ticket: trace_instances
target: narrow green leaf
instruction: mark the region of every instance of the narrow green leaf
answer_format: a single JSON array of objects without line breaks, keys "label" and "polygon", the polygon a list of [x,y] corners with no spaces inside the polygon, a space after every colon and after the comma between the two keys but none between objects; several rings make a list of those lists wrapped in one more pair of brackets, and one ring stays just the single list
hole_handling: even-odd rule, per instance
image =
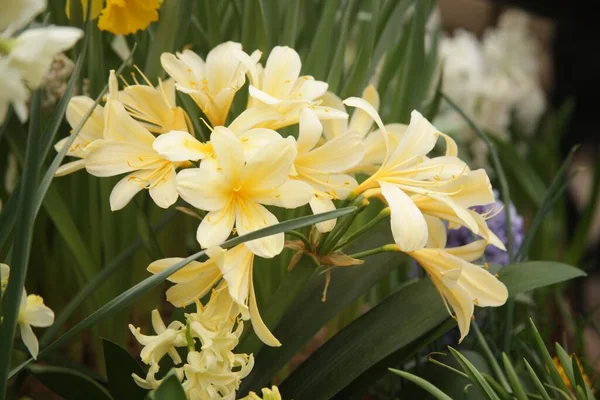
[{"label": "narrow green leaf", "polygon": [[536,327],[532,320],[530,318],[530,326],[533,333],[534,340],[538,350],[537,353],[541,356],[546,368],[550,375],[551,380],[557,388],[565,392],[569,392],[569,391],[565,383],[562,379],[554,363],[550,354],[547,349],[545,344]]},{"label": "narrow green leaf", "polygon": [[329,90],[336,93],[339,89],[343,74],[345,57],[346,52],[345,51],[348,44],[347,39],[350,32],[350,23],[355,12],[357,4],[356,0],[348,0],[348,3],[345,8],[341,25],[337,44],[332,63],[327,76],[327,81],[329,85]]},{"label": "narrow green leaf", "polygon": [[428,392],[435,398],[439,400],[453,400],[444,393],[439,389],[424,379],[417,376],[404,371],[399,370],[390,368],[389,371],[404,378],[405,379],[417,385]]},{"label": "narrow green leaf", "polygon": [[380,15],[380,20],[376,40],[376,47],[373,54],[373,58],[376,62],[373,63],[369,72],[370,77],[373,74],[378,62],[385,53],[390,54],[389,51],[398,45],[398,41],[403,33],[405,24],[408,19],[408,11],[410,7],[413,7],[416,0],[393,0],[386,1],[384,6]]},{"label": "narrow green leaf", "polygon": [[508,379],[512,388],[512,391],[518,400],[527,400],[527,396],[518,376],[511,362],[506,353],[502,353],[502,358],[504,367],[507,374]]},{"label": "narrow green leaf", "polygon": [[500,400],[483,376],[479,372],[470,362],[469,360],[452,347],[447,347],[451,353],[456,359],[463,369],[464,372],[468,374],[470,382],[489,400]]},{"label": "narrow green leaf", "polygon": [[164,379],[161,383],[159,387],[152,392],[148,394],[147,399],[154,400],[187,400],[187,397],[183,388],[180,382],[175,374],[172,373]]},{"label": "narrow green leaf", "polygon": [[523,359],[524,362],[527,370],[532,381],[537,390],[537,393],[542,396],[543,400],[551,400],[550,396],[549,395],[545,389],[544,386],[533,369],[529,363],[526,359]]},{"label": "narrow green leaf", "polygon": [[513,399],[513,395],[498,383],[493,377],[488,374],[482,372],[482,375],[495,392],[501,399],[502,400],[511,400]]},{"label": "narrow green leaf", "polygon": [[110,392],[115,399],[139,400],[143,400],[147,392],[136,384],[133,380],[132,375],[134,373],[143,378],[145,375],[139,363],[124,349],[115,343],[106,339],[102,339],[105,366]]},{"label": "narrow green leaf", "polygon": [[555,347],[557,356],[569,381],[574,388],[577,384],[573,371],[572,362],[571,358],[560,344],[555,343]]},{"label": "narrow green leaf", "polygon": [[301,0],[287,0],[286,3],[285,21],[284,25],[283,36],[281,41],[281,45],[293,47],[295,46],[300,16],[299,14],[300,10],[300,4]]},{"label": "narrow green leaf", "polygon": [[576,383],[577,387],[581,388],[584,393],[581,399],[587,400],[591,400],[595,399],[595,396],[588,384],[584,378],[584,374],[579,364],[575,355],[571,356],[572,368]]},{"label": "narrow green leaf", "polygon": [[278,6],[280,2],[277,0],[259,0],[260,11],[263,19],[266,37],[266,45],[265,52],[268,53],[278,42],[278,35],[281,30],[279,26],[280,17],[279,14]]},{"label": "narrow green leaf", "polygon": [[[40,351],[39,358],[56,348],[80,332],[92,326],[106,316],[122,310],[139,297],[149,292],[167,279],[171,275],[189,263],[205,255],[205,249],[190,256],[168,268],[140,282],[122,293],[101,307],[76,325],[47,347]],[[227,248],[233,247],[244,242],[311,225],[324,221],[340,217],[355,211],[355,207],[348,207],[332,211],[298,218],[260,229],[242,236],[231,239],[223,243],[220,247]],[[11,377],[34,360],[31,358],[11,371]]]},{"label": "narrow green leaf", "polygon": [[11,275],[4,294],[2,304],[2,335],[0,335],[0,397],[4,397],[7,387],[8,370],[9,370],[15,333],[21,298],[29,261],[36,212],[35,207],[35,194],[41,161],[39,157],[40,146],[39,139],[40,134],[41,98],[41,90],[36,90],[33,94],[25,161],[16,213],[18,222],[15,227],[13,250],[11,261]]},{"label": "narrow green leaf", "polygon": [[12,193],[7,202],[3,205],[3,209],[0,213],[0,249],[3,248],[11,232],[13,227],[16,220],[17,214],[18,201],[20,194],[21,182],[19,182]]},{"label": "narrow green leaf", "polygon": [[489,346],[485,338],[481,332],[477,323],[473,321],[471,325],[475,332],[478,340],[478,343],[481,347],[485,355],[488,362],[492,368],[495,375],[501,382],[502,386],[505,390],[510,391],[510,386],[504,373],[500,367]]},{"label": "narrow green leaf", "polygon": [[509,289],[510,296],[513,297],[520,293],[527,292],[534,289],[550,285],[579,277],[586,276],[585,272],[577,268],[562,263],[541,261],[528,262],[510,265],[502,269],[499,274],[499,278]]},{"label": "narrow green leaf", "polygon": [[326,78],[326,71],[330,64],[331,52],[331,42],[333,35],[333,31],[335,18],[335,14],[339,7],[339,1],[330,1],[322,3],[324,8],[319,18],[319,21],[316,27],[315,32],[310,49],[307,56],[303,62],[303,73],[314,76],[315,79],[322,80]]},{"label": "narrow green leaf", "polygon": [[[157,29],[148,52],[144,70],[144,74],[154,83],[158,78],[165,76],[161,64],[160,57],[163,52],[173,52],[175,49],[176,36],[177,32],[181,32],[180,19],[181,21],[180,11],[183,1],[166,1],[161,5]],[[189,18],[189,16],[184,17]]]},{"label": "narrow green leaf", "polygon": [[84,374],[76,370],[60,367],[43,365],[31,365],[28,369],[38,380],[55,393],[65,400],[81,400],[84,393],[86,400],[112,400],[112,398],[105,388]]},{"label": "narrow green leaf", "polygon": [[[401,25],[401,34],[398,44],[391,49],[386,49],[387,51],[379,79],[378,90],[382,99],[386,99],[391,98],[394,94],[393,90],[388,97],[388,89],[392,89],[392,84],[395,76],[399,71],[407,55],[407,51],[410,39],[410,34],[414,21],[412,17]],[[382,116],[388,120],[393,120],[393,110],[390,105],[390,110],[383,109],[384,114]]]}]

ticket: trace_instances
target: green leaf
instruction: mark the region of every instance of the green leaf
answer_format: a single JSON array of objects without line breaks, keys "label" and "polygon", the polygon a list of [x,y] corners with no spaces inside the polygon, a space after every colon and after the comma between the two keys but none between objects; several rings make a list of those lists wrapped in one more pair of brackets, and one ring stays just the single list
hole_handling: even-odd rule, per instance
[{"label": "green leaf", "polygon": [[565,383],[561,377],[544,343],[542,338],[539,333],[535,325],[530,318],[530,324],[536,346],[538,350],[537,353],[541,357],[546,368],[550,375],[551,379],[556,387],[560,390],[565,392],[569,392],[569,391]]},{"label": "green leaf", "polygon": [[493,372],[500,381],[502,386],[505,390],[511,390],[506,377],[499,365],[490,348],[485,338],[481,332],[477,323],[472,321],[471,325],[475,332],[478,340],[478,343],[481,347],[485,355],[488,362],[492,368]]},{"label": "green leaf", "polygon": [[[122,293],[101,307],[76,325],[55,341],[39,352],[39,358],[56,348],[80,332],[92,326],[97,322],[107,316],[124,309],[136,299],[157,287],[171,275],[189,263],[205,255],[205,250],[195,253],[172,266],[140,282]],[[307,226],[331,219],[337,218],[355,211],[355,207],[348,207],[337,210],[298,218],[264,228],[255,231],[229,240],[223,243],[220,247],[229,248],[248,241]],[[30,358],[11,371],[11,377],[34,360]]]},{"label": "green leaf", "polygon": [[533,369],[529,363],[526,359],[523,359],[524,362],[527,370],[531,379],[531,380],[536,388],[539,395],[541,395],[543,400],[551,400],[550,396],[549,395],[545,389],[544,386]]},{"label": "green leaf", "polygon": [[584,392],[584,396],[582,398],[587,400],[591,400],[595,399],[594,394],[587,383],[584,378],[583,371],[582,371],[575,355],[572,358],[572,368],[576,383],[577,387],[581,388]]},{"label": "green leaf", "polygon": [[260,10],[264,23],[266,38],[266,45],[265,52],[270,52],[273,47],[278,43],[278,35],[281,30],[278,25],[280,20],[278,8],[279,0],[259,0],[259,4]]},{"label": "green leaf", "polygon": [[429,279],[424,279],[400,290],[391,296],[349,325],[321,347],[292,374],[280,387],[285,398],[293,397],[297,400],[309,399],[314,400],[330,398],[341,390],[370,367],[388,355],[401,349],[435,327],[448,318],[448,314],[437,292]]},{"label": "green leaf", "polygon": [[404,371],[399,370],[390,368],[389,370],[393,373],[402,377],[417,385],[428,392],[435,398],[439,400],[453,400],[444,393],[439,389],[424,379],[417,376]]},{"label": "green leaf", "polygon": [[355,13],[357,4],[356,0],[348,0],[348,3],[345,8],[339,34],[338,41],[331,65],[327,77],[327,81],[329,85],[329,90],[335,93],[338,91],[343,76],[345,53],[346,55],[347,40],[350,30],[350,23]]},{"label": "green leaf", "polygon": [[38,139],[40,134],[41,98],[41,90],[36,90],[33,95],[24,169],[21,181],[21,189],[18,194],[19,198],[16,212],[18,223],[15,227],[11,264],[11,275],[2,300],[2,335],[0,335],[0,397],[4,397],[7,387],[7,377],[10,364],[15,333],[21,298],[28,266],[33,235],[34,222],[36,217],[35,202],[35,195],[41,160],[39,158],[40,143]]},{"label": "green leaf", "polygon": [[76,370],[61,367],[51,366],[32,365],[28,369],[38,380],[55,393],[65,400],[81,400],[83,394],[86,400],[111,400],[112,398],[105,388],[87,376]]},{"label": "green leaf", "polygon": [[181,384],[177,377],[173,372],[170,375],[163,379],[159,387],[152,392],[148,394],[147,399],[154,400],[187,400],[187,397]]},{"label": "green leaf", "polygon": [[502,353],[502,358],[503,362],[507,375],[509,381],[512,388],[512,391],[518,400],[527,400],[527,396],[518,376],[511,362],[506,353]]},{"label": "green leaf", "polygon": [[501,400],[499,398],[486,380],[473,365],[469,360],[452,347],[449,347],[448,349],[458,362],[462,368],[464,372],[468,375],[471,382],[488,400]]},{"label": "green leaf", "polygon": [[335,25],[335,14],[339,6],[339,1],[329,1],[322,4],[324,8],[319,18],[319,22],[315,29],[315,32],[310,49],[303,63],[303,73],[312,75],[315,79],[322,80],[326,78],[326,71],[330,64],[331,53],[331,42],[333,35],[333,29]]},{"label": "green leaf", "polygon": [[574,388],[577,384],[574,376],[571,357],[567,353],[558,343],[555,343],[555,347],[557,356],[569,381]]},{"label": "green leaf", "polygon": [[513,297],[517,294],[527,292],[534,289],[573,279],[579,277],[586,276],[585,272],[577,268],[562,263],[542,261],[529,262],[510,265],[502,269],[499,274],[499,279],[508,287],[510,296]]},{"label": "green leaf", "polygon": [[287,0],[286,3],[285,21],[284,26],[283,36],[281,41],[281,45],[285,45],[287,46],[294,47],[295,45],[298,28],[300,5],[301,0]]},{"label": "green leaf", "polygon": [[171,52],[175,50],[176,33],[182,32],[181,27],[182,17],[189,18],[189,15],[180,15],[182,1],[166,1],[162,6],[160,10],[160,16],[157,29],[148,52],[144,72],[148,79],[154,82],[159,78],[164,76],[164,72],[161,65],[160,57],[163,52]]},{"label": "green leaf", "polygon": [[118,400],[142,400],[148,392],[138,386],[133,380],[132,375],[134,373],[141,377],[145,376],[143,370],[138,362],[124,349],[115,343],[106,339],[102,339],[105,365],[109,389],[113,397]]}]

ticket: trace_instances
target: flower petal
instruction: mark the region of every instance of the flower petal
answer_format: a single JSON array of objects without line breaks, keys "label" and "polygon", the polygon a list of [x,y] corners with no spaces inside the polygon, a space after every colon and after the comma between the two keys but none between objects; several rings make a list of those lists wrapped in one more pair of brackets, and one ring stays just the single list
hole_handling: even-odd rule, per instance
[{"label": "flower petal", "polygon": [[299,133],[297,143],[298,153],[306,153],[315,147],[323,132],[323,126],[314,112],[308,108],[306,108],[300,113],[299,128]]},{"label": "flower petal", "polygon": [[200,274],[195,278],[186,282],[177,284],[173,286],[166,291],[166,299],[172,304],[177,307],[184,307],[194,302],[195,299],[200,299],[213,288],[222,277],[221,271],[217,268],[214,268],[206,271]]},{"label": "flower petal", "polygon": [[243,244],[226,251],[224,258],[224,263],[221,269],[222,274],[228,285],[228,290],[231,297],[236,303],[243,307],[248,307],[248,302],[250,279],[253,269],[254,254]]},{"label": "flower petal", "polygon": [[301,68],[301,61],[297,52],[292,48],[285,46],[275,46],[269,56],[263,74],[263,81],[261,87],[263,91],[277,98],[283,99],[289,94],[296,82],[299,76]]},{"label": "flower petal", "polygon": [[58,177],[67,175],[85,168],[85,162],[84,158],[79,160],[67,163],[64,164],[57,168],[55,175],[55,177]]},{"label": "flower petal", "polygon": [[187,202],[197,208],[207,211],[214,211],[224,208],[228,203],[230,199],[229,197],[228,186],[222,174],[215,169],[206,167],[203,168],[204,164],[209,165],[213,165],[209,162],[203,161],[200,168],[192,168],[181,170],[176,176],[177,189],[181,197]]},{"label": "flower petal", "polygon": [[[316,194],[309,202],[313,214],[317,214],[335,210],[336,208],[332,200],[328,198],[322,197]],[[322,233],[331,231],[335,227],[337,219],[333,219],[327,221],[321,222],[316,224],[317,230]]]},{"label": "flower petal", "polygon": [[421,249],[426,245],[428,238],[427,224],[423,215],[408,195],[394,185],[384,182],[379,182],[381,187],[382,194],[389,206],[391,211],[391,228],[394,239],[401,251],[409,252]]},{"label": "flower petal", "polygon": [[280,186],[288,180],[289,173],[297,153],[294,139],[291,136],[285,139],[276,140],[269,143],[264,147],[262,152],[254,154],[256,155],[247,161],[241,177],[242,182],[244,182],[244,190],[250,193],[261,193],[267,191],[271,191]]},{"label": "flower petal", "polygon": [[138,192],[146,188],[146,184],[145,177],[149,175],[152,171],[143,170],[134,172],[124,177],[116,184],[111,192],[109,200],[110,202],[111,211],[116,211],[125,207]]},{"label": "flower petal", "polygon": [[304,182],[296,180],[289,180],[276,189],[265,193],[256,194],[253,198],[253,200],[260,204],[269,205],[273,205],[284,208],[293,209],[307,204],[312,197],[313,197],[314,191],[312,187]]},{"label": "flower petal", "polygon": [[298,157],[296,163],[298,165],[303,166],[322,173],[342,173],[352,168],[360,162],[364,154],[364,149],[360,135],[356,133],[350,133],[335,138],[319,147],[309,152]]},{"label": "flower petal", "polygon": [[36,360],[39,352],[39,344],[38,340],[33,331],[30,325],[25,323],[19,323],[21,338],[23,342],[29,351],[31,355]]},{"label": "flower petal", "polygon": [[459,279],[459,283],[467,292],[471,296],[474,303],[482,307],[486,307],[491,306],[495,307],[503,305],[506,301],[508,297],[508,291],[506,287],[501,281],[491,274],[485,269],[477,265],[466,262],[463,265],[461,276]]},{"label": "flower petal", "polygon": [[[205,262],[192,261],[185,266],[168,277],[167,280],[168,280],[174,283],[181,283],[189,281],[195,278],[202,273],[212,269],[217,268],[217,266],[214,261],[209,260]],[[185,258],[175,257],[171,257],[157,260],[151,263],[146,269],[153,274],[157,274],[183,260]]]},{"label": "flower petal", "polygon": [[113,176],[141,169],[151,169],[160,167],[165,161],[150,147],[142,146],[132,143],[112,141],[105,141],[103,144],[93,149],[86,157],[86,170],[92,175],[100,177],[104,177]]},{"label": "flower petal", "polygon": [[222,171],[223,175],[228,182],[233,185],[237,185],[244,163],[244,158],[243,147],[240,141],[232,131],[224,127],[219,126],[214,129],[211,135],[211,142],[213,146],[217,162]]},{"label": "flower petal", "polygon": [[197,230],[197,240],[203,249],[204,248],[221,245],[231,235],[235,219],[235,215],[232,207],[228,206],[220,210],[209,212],[203,219]]},{"label": "flower petal", "polygon": [[418,111],[414,110],[411,114],[411,120],[404,136],[390,157],[388,165],[396,165],[415,157],[427,155],[434,147],[437,141],[440,132],[425,118]]},{"label": "flower petal", "polygon": [[209,157],[212,152],[212,148],[209,144],[205,144],[199,141],[190,134],[183,131],[170,131],[170,132],[162,134],[155,139],[152,146],[154,150],[164,158],[174,162],[191,160],[196,161]]},{"label": "flower petal", "polygon": [[275,140],[282,139],[281,135],[274,130],[262,128],[255,128],[247,131],[238,136],[242,144],[244,151],[244,156],[245,160],[249,160],[261,152],[266,145]]},{"label": "flower petal", "polygon": [[445,248],[447,240],[447,233],[446,228],[443,222],[439,218],[428,215],[424,215],[425,221],[427,222],[428,234],[428,239],[426,247],[431,248]]},{"label": "flower petal", "polygon": [[[265,227],[277,224],[278,222],[277,218],[263,206],[255,202],[244,200],[239,200],[236,209],[236,227],[239,235],[243,235]],[[264,258],[271,258],[281,253],[284,245],[284,234],[281,233],[250,241],[245,243],[248,248],[255,254]]]},{"label": "flower petal", "polygon": [[176,178],[175,168],[171,165],[168,171],[162,176],[158,178],[158,182],[153,182],[150,187],[149,190],[150,195],[156,205],[164,209],[168,208],[176,202],[178,198],[178,194]]},{"label": "flower petal", "polygon": [[[364,138],[370,131],[374,121],[368,113],[357,107],[353,113],[349,123],[348,131],[359,133],[361,138]],[[362,94],[362,99],[371,104],[374,109],[378,110],[380,101],[378,92],[373,85],[369,85],[364,90]]]},{"label": "flower petal", "polygon": [[487,240],[478,240],[462,246],[449,248],[445,248],[444,251],[456,257],[458,257],[468,262],[472,262],[482,257],[484,253],[487,246]]},{"label": "flower petal", "polygon": [[258,308],[254,287],[253,278],[253,274],[248,275],[250,279],[249,288],[250,286],[249,307],[251,320],[254,331],[257,336],[261,341],[269,346],[274,347],[280,347],[281,343],[275,337],[268,328],[263,321],[260,315]]}]

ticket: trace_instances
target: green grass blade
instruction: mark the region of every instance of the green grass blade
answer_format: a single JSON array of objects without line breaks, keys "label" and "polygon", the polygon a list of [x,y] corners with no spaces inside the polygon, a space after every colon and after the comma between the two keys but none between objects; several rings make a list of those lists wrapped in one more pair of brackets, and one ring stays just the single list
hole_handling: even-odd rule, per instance
[{"label": "green grass blade", "polygon": [[11,260],[11,275],[3,297],[2,306],[2,320],[0,340],[0,397],[4,397],[7,389],[7,382],[21,298],[29,261],[36,213],[35,204],[35,195],[41,161],[39,157],[40,145],[39,139],[40,135],[41,99],[41,91],[37,90],[33,93],[25,160],[18,203],[16,212],[18,223],[15,227],[13,249]]},{"label": "green grass blade", "polygon": [[[160,12],[160,16],[157,29],[148,52],[144,71],[145,75],[153,82],[156,82],[157,78],[163,77],[165,73],[161,67],[160,57],[163,52],[173,52],[175,50],[176,33],[181,32],[180,27],[181,18],[180,11],[182,7],[182,1],[166,1],[161,7]],[[207,8],[212,10],[212,7]]]},{"label": "green grass blade", "polygon": [[417,376],[404,371],[399,370],[391,368],[390,367],[389,371],[417,385],[426,391],[436,399],[441,400],[453,400],[438,388],[424,379]]},{"label": "green grass blade", "polygon": [[285,20],[284,27],[285,27],[281,41],[281,45],[293,47],[295,46],[298,31],[298,27],[300,16],[300,4],[301,0],[287,0],[286,3]]},{"label": "green grass blade", "polygon": [[562,379],[554,363],[550,354],[547,349],[545,344],[536,327],[532,320],[530,318],[530,326],[532,331],[535,344],[538,350],[537,352],[542,358],[544,364],[550,375],[551,380],[557,388],[563,391],[568,393],[569,391],[565,383]]},{"label": "green grass blade", "polygon": [[505,390],[510,391],[510,386],[505,375],[493,354],[485,338],[481,332],[477,323],[473,321],[471,325],[475,332],[478,340],[478,343],[481,347],[495,375],[499,380]]},{"label": "green grass blade", "polygon": [[322,3],[324,8],[319,18],[318,24],[316,27],[315,32],[310,49],[303,63],[303,73],[312,75],[315,79],[322,80],[326,79],[326,72],[330,65],[331,51],[331,42],[333,35],[335,23],[335,14],[339,6],[340,1],[330,1]]},{"label": "green grass blade", "polygon": [[[119,295],[101,307],[38,353],[40,357],[56,348],[80,332],[92,326],[106,316],[122,310],[139,297],[149,292],[158,286],[174,273],[189,263],[205,255],[205,249],[190,256],[170,267],[140,282]],[[319,222],[337,218],[355,211],[355,207],[348,207],[332,211],[298,218],[260,229],[242,236],[231,239],[223,243],[220,247],[229,248],[245,242],[287,231],[313,225]],[[11,372],[11,376],[17,373],[25,366],[32,362],[32,357]]]},{"label": "green grass blade", "polygon": [[502,355],[503,364],[507,374],[512,390],[513,394],[515,395],[518,400],[527,400],[527,396],[518,376],[511,362],[505,352]]},{"label": "green grass blade", "polygon": [[577,386],[583,390],[584,394],[581,399],[587,400],[591,400],[595,399],[594,393],[593,393],[588,384],[584,378],[583,371],[582,371],[575,355],[571,359],[573,373]]},{"label": "green grass blade", "polygon": [[577,385],[573,371],[572,361],[571,358],[560,344],[555,343],[556,354],[570,383],[571,383],[572,387],[576,387]]},{"label": "green grass blade", "polygon": [[544,386],[533,369],[529,363],[526,359],[523,359],[524,362],[532,382],[537,390],[537,393],[542,396],[542,400],[551,400],[550,396],[549,395],[545,389]]},{"label": "green grass blade", "polygon": [[277,0],[259,0],[260,13],[261,13],[264,24],[266,39],[265,53],[269,53],[272,48],[277,45],[279,40],[278,35],[281,30],[279,26],[280,17],[279,15],[278,4],[284,4]]},{"label": "green grass blade", "polygon": [[3,248],[11,232],[17,217],[17,211],[20,188],[22,187],[20,181],[6,203],[4,205],[1,213],[0,214],[0,249]]},{"label": "green grass blade", "polygon": [[479,372],[473,365],[469,360],[452,347],[447,348],[455,358],[460,365],[464,372],[468,375],[471,382],[488,400],[501,400],[491,387],[484,377]]},{"label": "green grass blade", "polygon": [[329,85],[329,91],[336,93],[339,89],[343,74],[344,66],[345,51],[348,44],[347,39],[350,32],[350,23],[355,12],[357,4],[357,0],[348,0],[348,3],[345,8],[339,34],[337,46],[334,54],[332,63],[327,76],[327,81]]}]

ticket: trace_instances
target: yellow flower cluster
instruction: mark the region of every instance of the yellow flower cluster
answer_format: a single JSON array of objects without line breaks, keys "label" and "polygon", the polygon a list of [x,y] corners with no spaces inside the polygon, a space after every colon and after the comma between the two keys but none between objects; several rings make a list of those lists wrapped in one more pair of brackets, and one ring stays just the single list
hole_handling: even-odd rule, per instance
[{"label": "yellow flower cluster", "polygon": [[[109,197],[112,210],[122,209],[140,191],[146,188],[159,208],[171,207],[179,198],[206,213],[197,230],[197,240],[211,258],[205,262],[192,262],[168,278],[174,285],[167,292],[167,300],[178,308],[196,302],[215,287],[228,306],[225,318],[250,320],[258,337],[269,346],[281,346],[260,317],[253,282],[254,257],[273,258],[284,249],[284,233],[250,241],[226,251],[218,247],[232,235],[243,235],[278,223],[278,219],[267,207],[294,209],[308,204],[315,214],[335,209],[335,200],[363,200],[378,198],[389,206],[391,230],[395,240],[394,248],[411,256],[426,270],[459,325],[462,339],[468,333],[475,306],[501,306],[507,299],[507,288],[483,267],[471,263],[480,258],[488,243],[504,250],[502,242],[488,229],[485,218],[471,207],[494,203],[494,195],[485,170],[471,170],[459,157],[455,141],[439,131],[418,112],[414,110],[409,124],[384,124],[378,113],[379,97],[375,87],[367,87],[360,98],[341,99],[329,91],[326,83],[301,74],[301,61],[296,51],[288,47],[275,47],[262,66],[260,50],[247,54],[239,43],[226,42],[211,50],[204,59],[190,50],[161,56],[161,63],[171,78],[154,86],[150,82],[127,85],[120,91],[115,73],[111,73],[105,106],[97,106],[66,153],[79,159],[61,166],[58,176],[84,168],[92,175],[103,177],[128,174],[117,183]],[[168,328],[156,323],[157,338],[149,339],[133,331],[144,347],[142,358],[151,368],[145,384],[154,387],[158,359],[176,347],[187,346],[183,324]],[[206,118],[211,131],[209,141],[199,140],[185,111],[175,104],[175,91],[191,96]],[[459,248],[446,248],[446,227],[466,226],[480,239]],[[91,98],[74,97],[68,107],[67,120],[74,128],[93,104]],[[203,369],[204,353],[193,351],[181,373],[187,382],[204,382],[187,375]],[[229,115],[235,95],[248,83],[248,107],[238,115]],[[153,262],[147,269],[156,274],[182,259],[170,258]],[[324,234],[335,229],[336,220],[319,223],[315,229]],[[430,155],[442,138],[446,152],[438,157]],[[283,137],[280,128],[296,126],[298,135]],[[223,396],[235,385],[218,391]],[[355,108],[350,119],[346,107]],[[204,388],[206,383],[188,384]],[[57,149],[66,145],[63,138]]]}]

